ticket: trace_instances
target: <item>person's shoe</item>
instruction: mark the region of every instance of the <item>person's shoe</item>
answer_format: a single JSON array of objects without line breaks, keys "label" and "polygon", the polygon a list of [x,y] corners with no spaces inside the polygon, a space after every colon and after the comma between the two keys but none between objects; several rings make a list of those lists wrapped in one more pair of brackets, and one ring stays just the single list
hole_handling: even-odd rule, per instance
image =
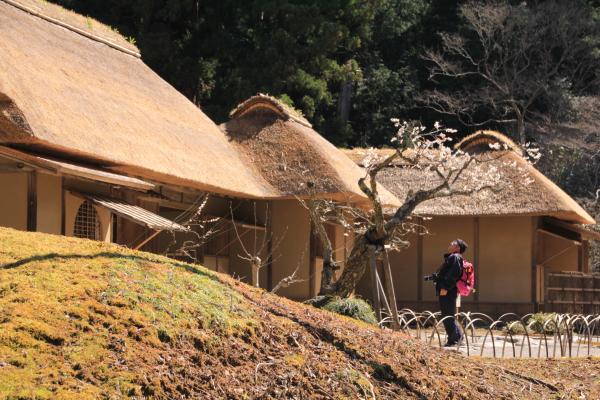
[{"label": "person's shoe", "polygon": [[459,336],[448,340],[448,342],[443,346],[446,347],[450,347],[458,345],[462,340],[463,339],[463,335],[461,334],[459,334]]},{"label": "person's shoe", "polygon": [[463,335],[462,334],[458,334],[460,335],[453,341],[455,345],[456,344],[460,344],[461,343],[463,339]]}]

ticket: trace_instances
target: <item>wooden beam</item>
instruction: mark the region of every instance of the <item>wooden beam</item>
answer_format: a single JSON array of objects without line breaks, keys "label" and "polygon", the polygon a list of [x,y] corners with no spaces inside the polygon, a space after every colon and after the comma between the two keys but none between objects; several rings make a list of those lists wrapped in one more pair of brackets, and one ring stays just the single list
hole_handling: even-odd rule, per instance
[{"label": "wooden beam", "polygon": [[17,166],[4,165],[0,166],[0,173],[13,173],[30,172],[34,171],[34,169],[30,167],[24,166]]},{"label": "wooden beam", "polygon": [[579,241],[573,240],[560,235],[555,233],[541,228],[537,228],[538,233],[539,232],[555,238],[570,242],[574,245],[581,246],[581,242]]},{"label": "wooden beam", "polygon": [[163,231],[161,230],[157,230],[145,239],[140,243],[134,247],[133,248],[134,250],[138,250],[153,239],[159,234]]}]

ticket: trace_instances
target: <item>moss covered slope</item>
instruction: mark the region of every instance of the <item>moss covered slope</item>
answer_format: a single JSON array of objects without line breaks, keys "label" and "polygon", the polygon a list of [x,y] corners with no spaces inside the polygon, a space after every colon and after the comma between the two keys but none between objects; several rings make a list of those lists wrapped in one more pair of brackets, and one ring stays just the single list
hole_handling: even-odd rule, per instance
[{"label": "moss covered slope", "polygon": [[[452,398],[464,395],[469,398],[534,397],[554,395],[551,389],[507,373],[493,365],[466,359],[457,354],[433,350],[404,336],[282,299],[207,270],[146,253],[136,252],[103,243],[0,228],[0,398],[39,399],[135,398],[346,398]],[[529,390],[512,394],[516,381]]]}]

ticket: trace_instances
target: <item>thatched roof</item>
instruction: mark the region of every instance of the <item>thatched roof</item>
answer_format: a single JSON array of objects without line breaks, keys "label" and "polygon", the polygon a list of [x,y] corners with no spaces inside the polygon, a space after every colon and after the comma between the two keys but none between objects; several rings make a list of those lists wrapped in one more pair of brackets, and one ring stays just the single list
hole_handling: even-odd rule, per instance
[{"label": "thatched roof", "polygon": [[[95,36],[96,30],[83,28],[72,29],[78,18],[45,2],[0,0],[0,132],[0,143],[66,159],[81,159],[108,170],[162,182],[181,185],[228,195],[244,197],[275,197],[279,195],[264,179],[246,166],[233,146],[214,123],[200,110],[150,69],[136,56]],[[13,3],[36,6],[38,11],[27,12]],[[43,12],[53,12],[52,17],[44,16]]]},{"label": "thatched roof", "polygon": [[[232,119],[220,126],[245,159],[248,164],[280,193],[282,197],[307,196],[313,191],[325,196],[343,201],[362,203],[367,200],[356,183],[365,174],[356,164],[329,142],[319,135],[303,117],[272,97],[260,94],[243,102],[231,112]],[[395,197],[382,188],[381,193],[384,202],[391,205],[399,203]]]},{"label": "thatched roof", "polygon": [[67,10],[60,6],[49,2],[46,0],[2,0],[2,1],[38,17],[97,41],[121,50],[135,56],[140,57],[139,49],[132,42],[121,35],[116,29],[101,23],[90,17],[86,16]]},{"label": "thatched roof", "polygon": [[[467,196],[462,195],[430,200],[419,205],[416,210],[417,214],[433,216],[490,216],[513,215],[551,216],[566,221],[585,224],[594,224],[594,219],[568,195],[555,184],[524,160],[522,156],[513,150],[494,151],[489,148],[489,144],[501,142],[507,144],[510,150],[516,145],[503,135],[496,132],[482,131],[468,137],[457,145],[463,150],[474,153],[479,157],[490,157],[489,163],[501,170],[505,178],[511,181],[498,192],[484,191]],[[440,182],[435,173],[424,168],[408,168],[404,163],[397,163],[380,172],[377,178],[402,201],[410,190],[432,187]],[[365,151],[364,149],[343,150],[360,165]],[[527,171],[533,182],[527,185],[522,178],[522,171]],[[389,154],[390,150],[381,150],[385,154]]]}]

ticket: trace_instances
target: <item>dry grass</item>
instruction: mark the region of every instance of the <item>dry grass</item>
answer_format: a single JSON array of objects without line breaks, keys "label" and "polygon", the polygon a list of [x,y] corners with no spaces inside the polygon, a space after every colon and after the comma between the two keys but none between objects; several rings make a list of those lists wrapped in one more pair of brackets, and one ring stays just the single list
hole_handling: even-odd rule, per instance
[{"label": "dry grass", "polygon": [[[39,399],[136,398],[322,398],[400,398],[449,399],[544,398],[580,395],[579,388],[592,394],[598,378],[585,377],[578,385],[574,374],[562,377],[563,362],[539,362],[530,369],[516,364],[503,368],[489,360],[468,359],[457,353],[431,349],[400,334],[382,330],[354,320],[292,302],[248,286],[226,276],[150,254],[132,251],[103,243],[0,228],[0,398]],[[582,370],[597,371],[600,364],[595,360],[576,361]],[[531,380],[530,374],[549,382],[550,386]],[[520,372],[506,372],[508,367]],[[578,391],[570,391],[577,384]]]}]

